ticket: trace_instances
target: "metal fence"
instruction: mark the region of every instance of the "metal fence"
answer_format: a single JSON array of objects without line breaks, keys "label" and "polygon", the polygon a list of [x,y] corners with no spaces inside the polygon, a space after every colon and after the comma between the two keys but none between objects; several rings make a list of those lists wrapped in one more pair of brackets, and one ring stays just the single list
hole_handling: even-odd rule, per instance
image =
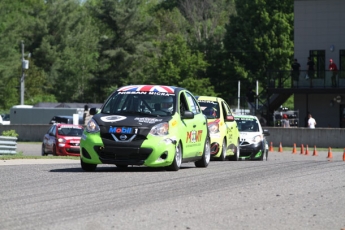
[{"label": "metal fence", "polygon": [[0,137],[0,155],[15,154],[16,154],[17,144],[17,137],[1,136]]}]

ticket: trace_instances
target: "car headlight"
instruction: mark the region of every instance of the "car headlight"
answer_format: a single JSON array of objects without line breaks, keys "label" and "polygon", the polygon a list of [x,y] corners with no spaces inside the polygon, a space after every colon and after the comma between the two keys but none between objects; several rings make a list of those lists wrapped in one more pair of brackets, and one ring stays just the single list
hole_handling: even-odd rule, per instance
[{"label": "car headlight", "polygon": [[253,138],[253,142],[259,142],[263,140],[263,136],[262,135],[258,135]]},{"label": "car headlight", "polygon": [[219,124],[217,123],[210,123],[208,126],[209,132],[212,134],[218,133],[219,131]]},{"label": "car headlight", "polygon": [[58,143],[65,143],[67,141],[63,138],[58,138]]},{"label": "car headlight", "polygon": [[166,122],[162,123],[156,125],[152,127],[149,133],[152,135],[157,136],[164,136],[169,134],[169,124]]},{"label": "car headlight", "polygon": [[90,133],[95,133],[100,131],[100,128],[94,119],[92,119],[87,123],[86,127],[86,131]]}]

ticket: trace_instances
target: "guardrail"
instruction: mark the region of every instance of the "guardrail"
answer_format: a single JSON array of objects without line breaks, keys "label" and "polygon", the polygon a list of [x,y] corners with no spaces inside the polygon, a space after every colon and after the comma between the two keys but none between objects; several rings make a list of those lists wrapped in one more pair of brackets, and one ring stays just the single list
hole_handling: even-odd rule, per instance
[{"label": "guardrail", "polygon": [[11,154],[16,154],[17,144],[17,137],[4,136],[0,136],[0,155]]}]

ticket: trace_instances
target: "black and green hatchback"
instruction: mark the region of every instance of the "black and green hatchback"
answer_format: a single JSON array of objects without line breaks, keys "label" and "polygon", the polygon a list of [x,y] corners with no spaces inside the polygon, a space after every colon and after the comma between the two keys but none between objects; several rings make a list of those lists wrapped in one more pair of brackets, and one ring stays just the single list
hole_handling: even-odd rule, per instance
[{"label": "black and green hatchback", "polygon": [[199,104],[191,92],[186,89],[172,86],[154,85],[128,85],[120,88],[111,94],[102,106],[100,111],[96,112],[86,126],[80,144],[80,157],[82,169],[86,171],[94,171],[98,164],[113,164],[121,168],[131,165],[142,165],[150,167],[164,167],[169,170],[178,171],[182,163],[193,162],[196,167],[207,167],[210,161],[210,140],[206,118],[201,111]]}]

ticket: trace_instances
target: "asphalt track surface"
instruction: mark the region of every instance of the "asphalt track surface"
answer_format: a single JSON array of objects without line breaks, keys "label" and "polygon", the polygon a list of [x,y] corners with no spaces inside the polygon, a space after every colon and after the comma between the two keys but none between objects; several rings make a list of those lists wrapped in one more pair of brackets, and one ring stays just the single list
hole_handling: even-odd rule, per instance
[{"label": "asphalt track surface", "polygon": [[[197,168],[191,163],[186,164],[177,172],[170,172],[160,169],[153,169],[145,167],[130,167],[126,169],[119,169],[112,165],[99,165],[95,172],[82,172],[78,160],[1,160],[0,165],[1,184],[0,189],[0,229],[8,230],[17,229],[59,229],[102,230],[111,229],[138,230],[173,229],[184,230],[188,229],[203,230],[253,229],[258,230],[269,229],[318,230],[333,229],[337,230],[345,229],[345,161],[343,161],[343,152],[332,152],[332,158],[328,158],[329,154],[326,150],[317,152],[317,156],[313,156],[313,151],[308,155],[287,151],[283,152],[270,152],[268,161],[211,162],[207,168]],[[36,146],[24,146],[24,155],[40,152],[40,145]],[[19,143],[18,150],[22,147]]]}]

